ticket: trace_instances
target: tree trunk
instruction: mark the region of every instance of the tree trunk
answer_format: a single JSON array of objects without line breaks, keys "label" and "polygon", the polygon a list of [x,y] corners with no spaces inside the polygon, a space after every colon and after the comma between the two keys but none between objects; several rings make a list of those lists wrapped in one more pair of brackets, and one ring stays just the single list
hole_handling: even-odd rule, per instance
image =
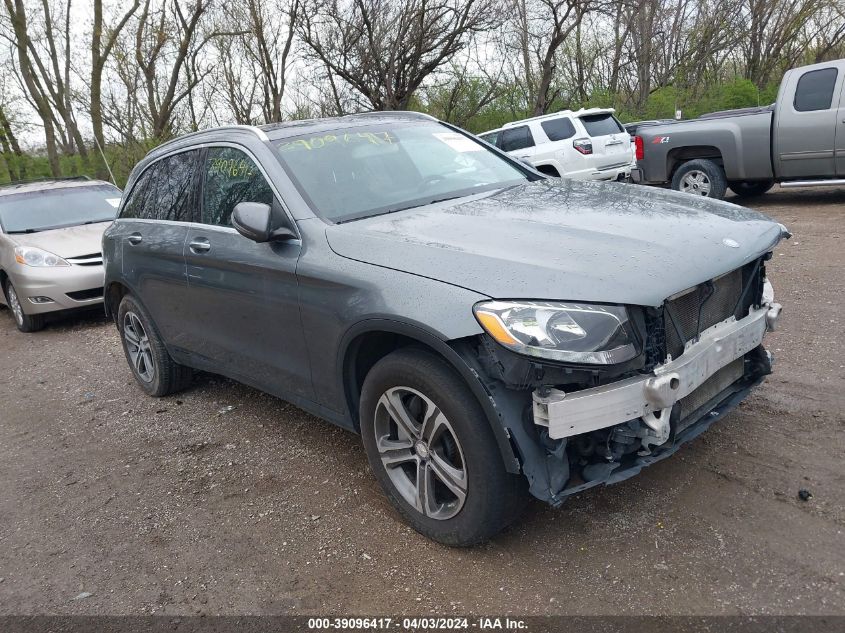
[{"label": "tree trunk", "polygon": [[[27,176],[25,158],[18,141],[4,110],[0,107],[0,134],[2,134],[4,143],[3,147],[7,154],[6,161],[9,168],[10,179],[15,180],[25,180]],[[6,150],[7,143],[10,149]]]}]

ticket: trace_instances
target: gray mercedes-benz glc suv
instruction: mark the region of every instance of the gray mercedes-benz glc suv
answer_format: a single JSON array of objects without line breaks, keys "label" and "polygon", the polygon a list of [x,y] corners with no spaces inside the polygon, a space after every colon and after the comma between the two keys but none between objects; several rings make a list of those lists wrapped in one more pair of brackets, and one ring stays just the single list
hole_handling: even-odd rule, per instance
[{"label": "gray mercedes-benz glc suv", "polygon": [[372,114],[254,127],[227,127],[189,135],[155,148],[132,172],[117,220],[105,233],[106,307],[119,328],[127,360],[140,386],[150,395],[163,396],[188,386],[193,368],[218,373],[279,396],[324,419],[360,433],[372,470],[392,503],[415,529],[443,543],[466,546],[492,536],[515,518],[529,494],[552,504],[591,486],[619,481],[673,452],[724,415],[770,372],[771,359],[760,343],[780,316],[764,266],[787,229],[765,216],[731,204],[664,191],[613,184],[551,180],[455,127],[415,113]]}]

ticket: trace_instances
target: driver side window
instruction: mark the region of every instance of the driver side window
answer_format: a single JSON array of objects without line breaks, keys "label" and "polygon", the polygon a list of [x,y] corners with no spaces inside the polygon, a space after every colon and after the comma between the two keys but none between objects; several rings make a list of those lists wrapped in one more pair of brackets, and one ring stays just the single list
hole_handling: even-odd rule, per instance
[{"label": "driver side window", "polygon": [[235,206],[241,202],[257,202],[272,205],[273,201],[272,189],[255,163],[245,152],[231,147],[217,147],[208,149],[204,165],[205,182],[203,190],[202,223],[220,226],[231,226],[231,216]]}]

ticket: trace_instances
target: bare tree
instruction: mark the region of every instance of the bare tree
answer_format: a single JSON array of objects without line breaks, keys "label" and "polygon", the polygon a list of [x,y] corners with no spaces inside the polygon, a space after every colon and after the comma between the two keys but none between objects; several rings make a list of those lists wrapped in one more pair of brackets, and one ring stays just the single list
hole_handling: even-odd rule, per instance
[{"label": "bare tree", "polygon": [[776,70],[794,65],[800,60],[804,50],[804,43],[799,36],[814,14],[825,4],[825,0],[743,0],[743,13],[747,23],[747,34],[743,41],[743,60],[745,68],[745,76],[761,88],[768,84]]},{"label": "bare tree", "polygon": [[[94,138],[100,149],[105,147],[103,120],[102,89],[103,73],[117,41],[130,19],[140,6],[140,0],[135,0],[121,16],[113,27],[109,28],[104,25],[103,0],[93,0],[93,26],[90,46],[91,52],[90,87],[90,106],[89,110]],[[105,177],[103,166],[98,166],[98,177]]]},{"label": "bare tree", "polygon": [[347,3],[336,0],[306,0],[302,15],[300,35],[328,71],[352,86],[375,110],[398,110],[407,109],[413,96],[425,79],[448,62],[466,46],[467,38],[472,34],[492,27],[498,18],[495,4],[490,0],[407,0],[401,3],[390,0],[353,0]]},{"label": "bare tree", "polygon": [[150,0],[144,0],[135,33],[135,59],[143,78],[147,112],[151,125],[150,134],[157,139],[163,139],[173,135],[173,125],[177,107],[196,87],[209,71],[205,70],[197,74],[191,73],[186,81],[185,69],[215,34],[210,34],[199,42],[197,38],[200,21],[210,5],[204,0],[196,0],[192,7],[183,7],[180,0],[170,0],[158,9],[153,8]]},{"label": "bare tree", "polygon": [[0,148],[2,148],[2,154],[10,181],[22,180],[26,179],[27,174],[24,156],[18,141],[4,107],[0,104]]},{"label": "bare tree", "polygon": [[572,32],[576,29],[587,12],[592,9],[597,0],[512,0],[512,12],[514,17],[511,24],[515,34],[516,49],[522,64],[522,83],[525,90],[528,109],[534,115],[544,114],[560,94],[561,88],[555,85],[557,74],[557,56],[563,44]]},{"label": "bare tree", "polygon": [[280,121],[283,117],[283,104],[289,70],[292,59],[297,25],[302,8],[302,0],[246,0],[242,3],[226,7],[221,16],[219,30],[232,33],[232,37],[217,37],[218,55],[227,62],[219,65],[228,104],[236,120],[243,123]]},{"label": "bare tree", "polygon": [[470,121],[503,95],[503,69],[501,64],[496,64],[490,57],[490,41],[480,42],[472,42],[460,59],[455,59],[442,70],[440,80],[427,87],[424,91],[424,101],[429,112],[442,119],[463,127],[468,127]]},{"label": "bare tree", "polygon": [[32,58],[33,45],[30,36],[30,26],[26,9],[23,0],[3,0],[11,28],[11,34],[9,38],[15,48],[17,59],[17,69],[20,79],[29,99],[42,122],[45,135],[45,142],[50,169],[54,176],[61,175],[56,132],[56,121],[50,100],[50,91],[44,85],[38,69]]}]

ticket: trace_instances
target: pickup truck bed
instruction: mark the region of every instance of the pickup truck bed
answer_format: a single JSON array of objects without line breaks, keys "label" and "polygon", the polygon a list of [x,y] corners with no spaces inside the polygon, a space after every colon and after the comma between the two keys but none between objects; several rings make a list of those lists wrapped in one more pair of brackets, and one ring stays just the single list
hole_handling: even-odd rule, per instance
[{"label": "pickup truck bed", "polygon": [[776,103],[772,106],[747,108],[711,113],[693,120],[643,126],[637,130],[637,168],[632,171],[632,180],[645,184],[668,185],[677,190],[721,199],[729,186],[738,195],[764,194],[776,181],[786,186],[808,186],[828,184],[845,184],[845,59],[791,70],[785,74]]}]

